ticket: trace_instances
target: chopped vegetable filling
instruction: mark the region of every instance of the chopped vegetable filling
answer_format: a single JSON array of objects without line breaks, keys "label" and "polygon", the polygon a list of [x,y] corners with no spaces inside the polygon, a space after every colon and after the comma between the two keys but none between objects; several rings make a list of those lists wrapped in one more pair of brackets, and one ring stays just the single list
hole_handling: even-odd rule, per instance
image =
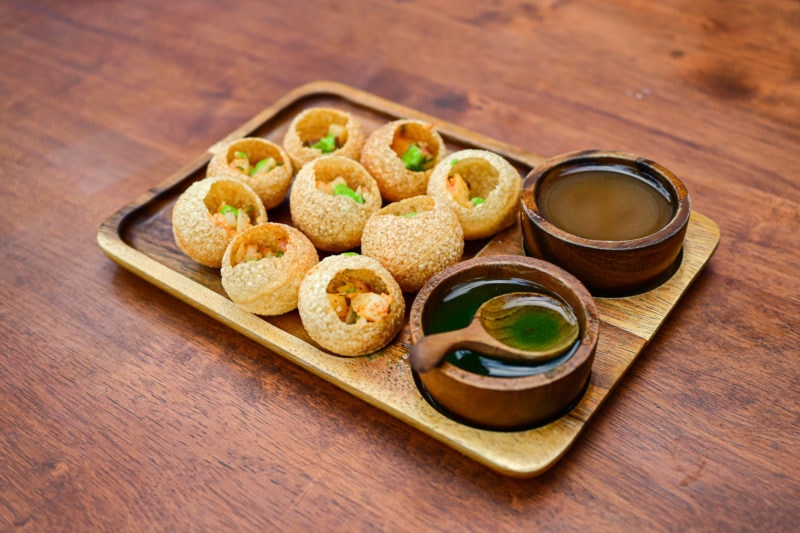
[{"label": "chopped vegetable filling", "polygon": [[237,264],[250,261],[255,261],[270,257],[279,258],[285,254],[287,241],[285,238],[281,238],[275,243],[266,244],[264,243],[249,243],[239,247],[235,260]]},{"label": "chopped vegetable filling", "polygon": [[329,125],[328,134],[320,139],[312,139],[307,141],[305,144],[311,148],[318,149],[324,154],[330,153],[343,146],[346,130],[344,126],[335,123]]},{"label": "chopped vegetable filling", "polygon": [[448,176],[446,185],[446,189],[457,203],[462,206],[468,208],[475,207],[481,204],[485,203],[485,199],[478,196],[471,196],[469,186],[468,184],[458,172],[456,172]]},{"label": "chopped vegetable filling", "polygon": [[234,158],[229,164],[230,168],[246,174],[249,172],[250,165],[249,161],[249,157],[245,153],[236,151],[234,154]]},{"label": "chopped vegetable filling", "polygon": [[401,157],[401,159],[407,169],[414,171],[422,171],[429,168],[434,159],[424,146],[420,146],[419,144],[413,143],[408,148]]},{"label": "chopped vegetable filling", "polygon": [[237,208],[227,203],[223,202],[217,212],[212,215],[212,221],[223,228],[230,235],[234,235],[252,226],[252,223],[248,214],[254,211],[253,205],[246,208]]},{"label": "chopped vegetable filling", "polygon": [[333,293],[328,293],[330,305],[340,319],[347,324],[354,324],[379,321],[388,315],[390,306],[393,298],[387,293],[376,293],[363,281],[356,279],[343,281],[335,288]]},{"label": "chopped vegetable filling", "polygon": [[345,196],[360,204],[365,204],[365,199],[364,194],[360,185],[354,190],[348,185],[344,178],[338,175],[335,179],[329,182],[319,180],[316,185],[317,189],[325,194],[330,194],[336,196]]},{"label": "chopped vegetable filling", "polygon": [[362,205],[365,201],[362,195],[348,187],[347,185],[343,184],[336,184],[333,189],[333,195],[339,195],[346,196],[352,199],[358,203]]},{"label": "chopped vegetable filling", "polygon": [[485,199],[481,198],[482,197],[474,196],[476,197],[472,197],[470,201],[473,206],[477,206],[481,204],[485,203]]},{"label": "chopped vegetable filling", "polygon": [[331,134],[329,134],[310,146],[311,148],[315,148],[320,150],[324,154],[333,152],[336,148],[336,138]]},{"label": "chopped vegetable filling", "polygon": [[246,175],[255,176],[265,174],[275,168],[282,165],[282,163],[277,161],[272,157],[268,157],[257,162],[255,165],[251,166],[249,158],[246,153],[237,150],[234,154],[234,159],[229,163],[229,167]]},{"label": "chopped vegetable filling", "polygon": [[268,173],[270,171],[280,165],[274,158],[270,157],[260,161],[253,167],[249,171],[249,176],[255,176]]}]

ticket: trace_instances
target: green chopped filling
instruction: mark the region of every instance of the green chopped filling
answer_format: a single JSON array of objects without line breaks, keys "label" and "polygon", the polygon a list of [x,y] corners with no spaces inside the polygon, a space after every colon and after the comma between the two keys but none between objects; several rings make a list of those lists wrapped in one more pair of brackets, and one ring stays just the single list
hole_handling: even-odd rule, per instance
[{"label": "green chopped filling", "polygon": [[474,206],[476,206],[485,203],[485,199],[484,199],[480,197],[474,197],[470,199],[471,204]]},{"label": "green chopped filling", "polygon": [[259,172],[268,167],[267,170],[271,170],[272,166],[276,162],[271,158],[266,158],[258,162],[255,166],[250,169],[249,173],[250,177]]},{"label": "green chopped filling", "polygon": [[313,148],[318,149],[325,154],[333,152],[336,148],[336,137],[332,134],[328,134],[317,142],[309,147]]},{"label": "green chopped filling", "polygon": [[417,144],[411,144],[404,154],[401,157],[401,159],[407,169],[414,171],[420,171],[424,170],[424,166],[432,160],[432,158],[424,154],[424,153]]},{"label": "green chopped filling", "polygon": [[363,204],[365,201],[362,195],[358,193],[346,185],[340,183],[333,186],[333,195],[339,195],[346,196],[352,199],[359,204]]},{"label": "green chopped filling", "polygon": [[400,215],[401,217],[410,218],[417,215],[418,213],[415,211],[409,211],[411,212],[404,213]]},{"label": "green chopped filling", "polygon": [[245,153],[240,151],[236,151],[234,154],[237,159],[248,159],[248,155]]},{"label": "green chopped filling", "polygon": [[356,252],[345,252],[340,255],[347,256],[357,256],[360,255]]},{"label": "green chopped filling", "polygon": [[459,161],[458,159],[453,159],[450,161],[450,165],[452,166],[456,165]]},{"label": "green chopped filling", "polygon": [[225,215],[231,212],[234,216],[238,216],[238,209],[228,204],[224,204],[220,209],[220,214]]}]

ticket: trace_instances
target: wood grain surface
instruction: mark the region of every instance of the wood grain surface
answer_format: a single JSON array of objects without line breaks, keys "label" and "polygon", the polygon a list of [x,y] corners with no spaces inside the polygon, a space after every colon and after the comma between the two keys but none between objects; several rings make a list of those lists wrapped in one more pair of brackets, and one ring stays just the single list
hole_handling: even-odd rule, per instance
[{"label": "wood grain surface", "polygon": [[[0,253],[0,529],[13,531],[514,530],[794,531],[800,521],[799,437],[800,267],[800,5],[796,2],[627,1],[461,2],[436,1],[358,2],[69,2],[13,0],[0,4]],[[673,170],[688,185],[694,208],[719,224],[723,236],[718,251],[568,453],[546,475],[511,480],[317,376],[110,261],[96,244],[97,229],[108,216],[162,182],[286,92],[320,78],[345,83],[531,152],[549,156],[578,149],[599,148],[639,153]]]}]

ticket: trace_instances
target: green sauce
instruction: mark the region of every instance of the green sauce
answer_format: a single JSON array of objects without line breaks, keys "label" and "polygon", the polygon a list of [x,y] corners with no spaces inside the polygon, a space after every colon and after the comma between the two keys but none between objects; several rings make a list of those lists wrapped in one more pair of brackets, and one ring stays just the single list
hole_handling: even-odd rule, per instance
[{"label": "green sauce", "polygon": [[[454,286],[440,300],[429,302],[424,313],[422,326],[425,334],[431,334],[463,328],[470,323],[480,305],[492,298],[505,293],[530,291],[549,292],[541,286],[528,280],[518,278],[502,279],[493,279],[477,278]],[[519,377],[547,372],[563,363],[573,354],[579,344],[578,340],[574,346],[562,355],[544,363],[508,362],[488,357],[472,350],[460,349],[448,353],[445,360],[465,370],[478,374],[499,377]],[[533,320],[544,326],[534,342],[541,342],[546,337],[552,336],[552,329],[545,324],[559,317],[539,316],[522,320],[518,326],[521,330],[511,336],[524,337],[523,332],[530,329]]]},{"label": "green sauce", "polygon": [[481,320],[485,331],[504,344],[514,348],[534,352],[545,352],[572,344],[571,337],[578,331],[577,320],[571,308],[555,297],[539,293],[516,293],[512,296],[491,301],[482,308]]},{"label": "green sauce", "polygon": [[543,307],[530,306],[509,325],[510,334],[499,339],[512,347],[532,351],[541,351],[553,345],[560,337],[559,333],[561,320],[559,315],[553,310]]}]

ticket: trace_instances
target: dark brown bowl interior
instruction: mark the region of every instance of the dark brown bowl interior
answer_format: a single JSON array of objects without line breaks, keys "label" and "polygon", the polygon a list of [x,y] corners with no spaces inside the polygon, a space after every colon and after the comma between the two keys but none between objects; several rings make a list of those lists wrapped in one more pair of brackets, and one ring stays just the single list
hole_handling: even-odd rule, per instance
[{"label": "dark brown bowl interior", "polygon": [[479,278],[494,280],[523,279],[534,282],[560,297],[574,309],[580,325],[580,345],[563,363],[547,371],[521,377],[499,377],[477,374],[461,368],[446,360],[430,371],[416,375],[424,390],[442,410],[458,419],[479,427],[505,430],[530,427],[544,423],[563,414],[579,400],[588,384],[599,332],[599,319],[594,301],[586,288],[573,276],[551,263],[524,256],[504,255],[475,258],[454,265],[434,276],[418,293],[411,307],[409,323],[412,343],[416,343],[424,334],[425,314],[435,312],[444,295],[456,285]]},{"label": "dark brown bowl interior", "polygon": [[[525,254],[555,263],[576,276],[595,296],[626,296],[651,289],[667,280],[679,266],[682,247],[690,214],[690,198],[684,185],[674,174],[657,163],[629,154],[617,152],[592,150],[566,154],[549,159],[533,169],[524,180],[521,198],[521,222]],[[657,189],[665,193],[673,209],[673,216],[660,230],[640,238],[628,240],[595,240],[573,235],[555,225],[542,214],[538,196],[544,182],[565,167],[579,167],[588,165],[609,165],[624,166]]]}]

